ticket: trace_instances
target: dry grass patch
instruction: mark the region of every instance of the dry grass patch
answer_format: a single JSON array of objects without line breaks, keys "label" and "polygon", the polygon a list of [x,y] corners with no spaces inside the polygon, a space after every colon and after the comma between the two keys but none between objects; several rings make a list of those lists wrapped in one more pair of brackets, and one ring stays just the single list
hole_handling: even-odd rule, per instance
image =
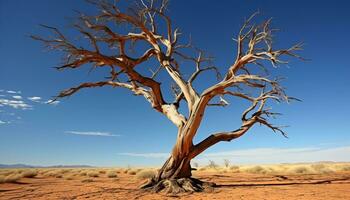
[{"label": "dry grass patch", "polygon": [[144,169],[146,170],[142,170],[137,173],[136,176],[138,179],[149,179],[155,176],[156,175],[156,171],[154,170],[148,170]]},{"label": "dry grass patch", "polygon": [[21,173],[23,177],[28,178],[33,178],[37,176],[38,175],[38,171],[34,169],[28,169],[30,170],[26,170]]},{"label": "dry grass patch", "polygon": [[108,171],[106,174],[108,178],[116,178],[117,176],[117,172],[115,171]]},{"label": "dry grass patch", "polygon": [[136,175],[137,174],[137,170],[128,170],[127,174],[130,175]]},{"label": "dry grass patch", "polygon": [[98,173],[94,171],[89,171],[88,173],[87,171],[87,176],[90,177],[99,177],[99,173]]},{"label": "dry grass patch", "polygon": [[11,174],[7,176],[1,175],[0,178],[0,183],[17,183],[22,177],[22,175],[20,174]]}]

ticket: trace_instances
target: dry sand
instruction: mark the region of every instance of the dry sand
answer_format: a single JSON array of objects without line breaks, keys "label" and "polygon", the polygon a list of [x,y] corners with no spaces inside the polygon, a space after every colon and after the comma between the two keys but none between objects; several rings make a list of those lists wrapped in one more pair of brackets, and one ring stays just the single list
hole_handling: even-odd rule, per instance
[{"label": "dry sand", "polygon": [[[244,200],[280,200],[284,199],[289,200],[295,199],[316,200],[325,200],[338,199],[345,200],[350,199],[350,172],[346,171],[321,174],[290,174],[281,176],[276,174],[266,174],[239,172],[233,172],[228,170],[218,171],[203,170],[194,172],[194,177],[198,178],[204,181],[215,182],[218,186],[211,191],[197,193],[176,195],[156,194],[142,191],[137,188],[144,180],[138,179],[136,173],[128,173],[122,170],[116,171],[117,177],[108,177],[108,170],[92,169],[82,170],[75,169],[68,171],[59,171],[61,176],[52,177],[50,170],[44,171],[40,171],[36,177],[32,178],[22,178],[16,183],[0,183],[0,200],[20,199],[23,200],[27,199],[44,200],[58,199],[62,200],[85,199],[97,199],[95,200],[110,199],[117,200],[132,199],[189,199],[193,200],[208,199],[223,199],[227,200],[231,199]],[[90,173],[91,177],[84,173],[92,170],[95,173]],[[98,177],[93,177],[96,173]]]}]

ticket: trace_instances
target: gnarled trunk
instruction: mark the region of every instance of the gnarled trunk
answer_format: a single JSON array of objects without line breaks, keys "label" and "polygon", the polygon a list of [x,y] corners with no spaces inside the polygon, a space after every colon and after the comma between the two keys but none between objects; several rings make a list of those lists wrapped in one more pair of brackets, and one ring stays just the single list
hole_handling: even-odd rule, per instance
[{"label": "gnarled trunk", "polygon": [[184,137],[180,137],[183,135],[179,135],[177,142],[173,149],[172,153],[170,156],[159,170],[156,176],[141,186],[141,188],[152,191],[156,192],[165,191],[166,193],[170,193],[193,192],[202,191],[205,189],[210,188],[215,184],[209,183],[205,183],[197,179],[192,178],[191,167],[190,162],[192,158],[193,145],[186,145],[184,139]]}]

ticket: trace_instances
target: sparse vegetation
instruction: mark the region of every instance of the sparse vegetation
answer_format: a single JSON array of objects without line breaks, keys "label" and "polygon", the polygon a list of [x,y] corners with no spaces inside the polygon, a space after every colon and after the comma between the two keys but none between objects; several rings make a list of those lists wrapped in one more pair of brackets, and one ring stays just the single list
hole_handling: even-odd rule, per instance
[{"label": "sparse vegetation", "polygon": [[142,170],[140,171],[136,174],[136,177],[139,179],[148,179],[154,177],[156,173],[154,170]]},{"label": "sparse vegetation", "polygon": [[218,166],[214,161],[210,160],[209,161],[208,167],[211,168],[217,168]]},{"label": "sparse vegetation", "polygon": [[128,170],[127,174],[132,175],[136,175],[137,174],[137,170]]},{"label": "sparse vegetation", "polygon": [[31,169],[27,170],[26,170],[22,172],[22,176],[26,178],[32,178],[38,175],[38,174],[37,170]]},{"label": "sparse vegetation", "polygon": [[0,182],[7,183],[15,183],[21,179],[22,177],[22,175],[20,174],[11,174],[5,177],[1,178],[0,177]]},{"label": "sparse vegetation", "polygon": [[108,171],[106,174],[108,178],[116,178],[117,176],[117,175],[116,171]]},{"label": "sparse vegetation", "polygon": [[92,177],[99,177],[99,174],[97,172],[93,171],[89,171],[87,174],[87,176]]}]

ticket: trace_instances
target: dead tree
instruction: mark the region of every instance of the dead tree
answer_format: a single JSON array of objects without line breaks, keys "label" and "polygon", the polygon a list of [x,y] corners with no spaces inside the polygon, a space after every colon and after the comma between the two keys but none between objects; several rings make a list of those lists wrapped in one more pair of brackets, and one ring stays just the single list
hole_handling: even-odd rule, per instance
[{"label": "dead tree", "polygon": [[[205,187],[205,183],[191,177],[191,170],[190,161],[205,150],[219,142],[232,140],[240,137],[256,124],[264,125],[276,132],[286,135],[280,127],[270,124],[269,119],[279,114],[271,111],[265,104],[269,100],[280,102],[295,99],[287,96],[278,79],[271,79],[262,73],[268,71],[267,65],[271,64],[273,68],[288,61],[282,60],[283,56],[288,56],[303,59],[294,52],[302,49],[300,44],[284,49],[274,49],[272,35],[276,29],[270,28],[271,19],[256,25],[254,15],[246,19],[235,40],[237,44],[237,51],[232,59],[232,64],[225,69],[225,75],[215,84],[202,91],[198,91],[192,84],[201,74],[207,71],[220,72],[215,66],[209,65],[211,58],[205,56],[203,52],[189,43],[179,43],[180,34],[179,29],[173,27],[170,17],[166,14],[167,1],[140,0],[132,7],[123,12],[117,4],[104,1],[88,1],[98,8],[99,13],[94,15],[78,14],[74,27],[89,43],[89,47],[81,47],[75,44],[57,28],[42,25],[53,32],[51,37],[32,36],[33,39],[41,41],[49,48],[61,51],[65,53],[63,65],[56,68],[60,70],[77,69],[87,65],[96,68],[110,68],[110,76],[98,82],[86,82],[61,92],[56,98],[68,97],[82,89],[107,86],[127,88],[136,95],[143,96],[155,110],[167,117],[178,129],[177,138],[170,156],[154,178],[141,187],[158,192],[162,190],[173,193],[188,191],[202,191]],[[197,144],[192,143],[208,106],[225,106],[229,103],[222,98],[230,96],[252,103],[241,115],[241,126],[231,131],[210,134],[207,138]],[[175,84],[169,91],[174,93],[175,98],[167,101],[163,96],[163,91],[160,86],[161,82],[157,80],[157,75],[162,69]],[[185,60],[193,63],[193,73],[186,78],[182,72],[184,68],[178,60]],[[156,60],[157,66],[147,75],[136,67],[144,67],[152,59]],[[144,53],[138,57],[131,57],[128,50],[130,46]],[[180,113],[179,108],[181,102],[187,104],[188,115]],[[184,49],[192,49],[197,52],[196,56],[188,55]],[[102,45],[111,49],[105,54]],[[249,93],[245,92],[247,88],[255,92]],[[139,48],[138,43],[143,43]]]}]

